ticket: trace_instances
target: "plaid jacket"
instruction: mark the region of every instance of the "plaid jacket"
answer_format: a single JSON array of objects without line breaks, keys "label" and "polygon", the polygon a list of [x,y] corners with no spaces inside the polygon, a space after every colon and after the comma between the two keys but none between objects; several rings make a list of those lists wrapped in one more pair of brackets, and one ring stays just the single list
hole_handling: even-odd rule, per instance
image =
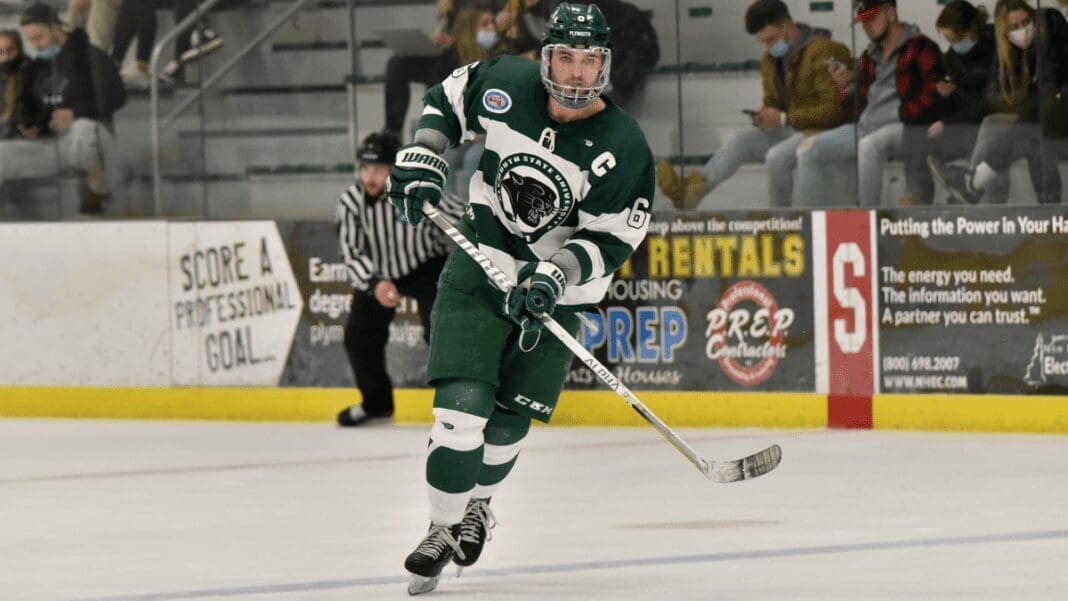
[{"label": "plaid jacket", "polygon": [[[944,78],[945,72],[940,49],[934,41],[921,34],[908,39],[901,48],[898,56],[896,72],[897,89],[901,102],[899,113],[901,121],[906,124],[925,123],[932,123],[940,118],[942,110],[942,98],[937,91],[937,83]],[[856,110],[857,116],[866,107],[869,89],[876,77],[876,62],[867,50],[860,58],[858,64],[857,99]]]}]

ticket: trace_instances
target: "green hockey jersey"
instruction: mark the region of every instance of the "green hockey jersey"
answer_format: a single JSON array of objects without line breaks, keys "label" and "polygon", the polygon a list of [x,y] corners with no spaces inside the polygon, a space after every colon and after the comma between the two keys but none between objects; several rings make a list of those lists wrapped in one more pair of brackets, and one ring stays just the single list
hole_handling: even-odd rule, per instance
[{"label": "green hockey jersey", "polygon": [[584,120],[558,124],[550,116],[538,64],[522,57],[505,56],[461,67],[427,92],[418,129],[429,128],[442,132],[454,146],[484,134],[485,150],[469,186],[469,205],[461,229],[512,279],[527,262],[573,255],[573,259],[558,262],[580,267],[568,270],[568,285],[558,303],[570,307],[594,305],[602,299],[614,273],[645,238],[655,183],[654,164],[647,141],[635,121],[607,98],[607,108]]}]

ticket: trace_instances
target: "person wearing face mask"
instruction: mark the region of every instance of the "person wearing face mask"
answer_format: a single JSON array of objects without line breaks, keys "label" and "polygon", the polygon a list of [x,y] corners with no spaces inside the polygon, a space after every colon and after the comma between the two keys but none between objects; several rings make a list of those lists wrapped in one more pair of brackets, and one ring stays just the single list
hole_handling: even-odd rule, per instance
[{"label": "person wearing face mask", "polygon": [[826,68],[829,61],[850,62],[850,54],[847,47],[813,31],[809,26],[792,21],[786,4],[780,0],[758,0],[748,7],[745,18],[746,30],[766,47],[761,66],[763,95],[761,108],[751,116],[752,127],[734,131],[706,165],[699,171],[680,178],[669,162],[661,161],[657,166],[657,185],[681,209],[694,209],[704,196],[734,174],[743,163],[765,161],[767,165],[769,196],[772,206],[790,206],[797,147],[809,136],[839,126],[847,121],[847,109],[839,100],[837,90]]},{"label": "person wearing face mask", "polygon": [[9,139],[18,135],[17,123],[14,117],[22,79],[20,71],[27,59],[23,53],[21,37],[17,30],[0,30],[0,117],[2,121],[0,125],[0,139]]},{"label": "person wearing face mask", "polygon": [[990,68],[996,53],[994,27],[989,22],[989,14],[985,6],[976,6],[965,0],[952,0],[946,4],[936,20],[937,30],[950,44],[943,56],[946,72],[946,78],[937,84],[938,93],[944,100],[942,117],[928,128],[906,128],[904,146],[909,149],[909,157],[917,160],[905,160],[906,178],[914,183],[912,204],[932,204],[934,188],[930,164],[936,165],[970,155],[978,133],[979,125],[988,112],[985,94]]},{"label": "person wearing face mask", "polygon": [[523,55],[533,60],[538,60],[537,52],[540,48],[540,41],[547,26],[547,20],[551,11],[548,0],[509,0],[495,16],[495,22],[497,29],[503,33],[508,44],[508,52],[512,54]]},{"label": "person wearing face mask", "polygon": [[109,159],[113,145],[112,116],[126,101],[125,90],[116,67],[107,54],[91,44],[83,29],[66,30],[53,7],[41,2],[29,6],[20,17],[20,28],[25,39],[36,50],[36,57],[23,67],[23,83],[16,116],[20,139],[0,142],[0,179],[15,177],[47,178],[70,168],[84,171],[87,190],[83,193],[81,210],[86,213],[100,213],[111,190],[108,179],[114,180],[116,166]]},{"label": "person wearing face mask", "polygon": [[[797,185],[802,199],[811,205],[826,205],[831,199],[820,175],[823,166],[857,160],[858,201],[861,208],[880,205],[885,166],[888,159],[898,155],[905,160],[923,160],[903,151],[904,130],[908,127],[918,127],[926,130],[939,116],[943,99],[937,90],[937,84],[944,80],[941,51],[935,42],[921,33],[916,25],[899,21],[896,0],[857,0],[855,22],[861,24],[871,43],[858,60],[856,81],[848,69],[840,65],[828,65],[843,102],[857,114],[856,124],[847,124],[807,139],[798,149]],[[917,183],[906,178],[906,194],[916,196],[911,189]]]},{"label": "person wearing face mask", "polygon": [[1057,203],[1061,201],[1062,182],[1057,167],[1057,151],[1062,151],[1068,132],[1068,23],[1060,12],[1051,8],[1034,9],[1027,0],[999,0],[995,7],[996,56],[986,89],[986,98],[992,113],[983,120],[968,166],[932,165],[932,172],[956,202],[975,204],[985,196],[990,203],[1008,202],[1008,187],[1000,184],[1011,164],[1018,159],[1026,159],[1037,200],[1041,203]]},{"label": "person wearing face mask", "polygon": [[489,58],[503,53],[507,49],[496,28],[490,5],[466,5],[456,14],[447,41],[448,45],[439,55],[430,57],[412,56],[393,56],[387,63],[385,77],[385,93],[384,97],[386,122],[383,131],[400,138],[410,99],[410,83],[418,82],[428,86],[440,81],[461,65]]}]

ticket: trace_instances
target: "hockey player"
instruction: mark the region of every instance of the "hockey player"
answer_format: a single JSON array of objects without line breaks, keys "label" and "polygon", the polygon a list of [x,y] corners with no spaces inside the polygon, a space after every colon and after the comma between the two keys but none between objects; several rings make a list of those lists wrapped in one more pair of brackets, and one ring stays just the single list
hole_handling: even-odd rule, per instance
[{"label": "hockey player", "polygon": [[419,222],[423,203],[438,204],[449,167],[439,153],[477,134],[484,134],[486,149],[469,186],[470,202],[459,229],[519,285],[506,292],[495,288],[478,264],[459,249],[452,252],[443,271],[432,316],[432,336],[427,378],[436,389],[426,468],[431,524],[428,533],[406,560],[405,567],[413,576],[409,594],[431,591],[450,559],[462,567],[476,562],[495,522],[488,501],[513,467],[532,420],[550,421],[572,359],[568,349],[550,334],[542,335],[540,317],[550,315],[574,335],[578,328],[577,312],[601,301],[613,274],[644,239],[654,187],[654,165],[648,143],[632,118],[602,94],[608,84],[611,63],[610,30],[597,6],[562,3],[550,18],[539,64],[520,57],[506,56],[465,66],[428,91],[413,143],[400,150],[388,184],[391,201],[410,222]]}]

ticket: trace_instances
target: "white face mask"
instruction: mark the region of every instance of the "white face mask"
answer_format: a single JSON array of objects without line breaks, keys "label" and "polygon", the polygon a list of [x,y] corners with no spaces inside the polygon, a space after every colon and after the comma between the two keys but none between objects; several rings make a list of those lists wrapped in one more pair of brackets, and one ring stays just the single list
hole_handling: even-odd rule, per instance
[{"label": "white face mask", "polygon": [[1008,35],[1010,41],[1016,46],[1022,49],[1026,49],[1030,47],[1036,36],[1036,29],[1034,23],[1029,23],[1026,26],[1010,31]]},{"label": "white face mask", "polygon": [[478,30],[476,33],[476,44],[482,49],[487,51],[493,48],[498,43],[498,33],[494,30]]}]

